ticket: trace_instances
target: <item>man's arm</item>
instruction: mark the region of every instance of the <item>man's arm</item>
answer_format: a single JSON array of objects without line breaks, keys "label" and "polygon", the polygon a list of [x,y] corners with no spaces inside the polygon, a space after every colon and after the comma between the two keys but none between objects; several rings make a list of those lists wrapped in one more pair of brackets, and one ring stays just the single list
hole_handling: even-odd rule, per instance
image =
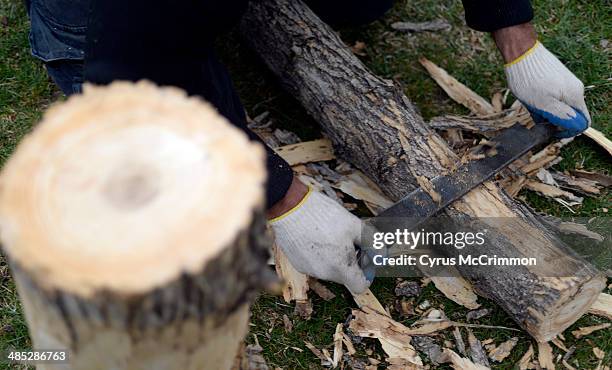
[{"label": "man's arm", "polygon": [[560,128],[559,137],[574,137],[590,126],[590,116],[584,98],[584,84],[537,40],[537,35],[532,24],[533,12],[529,0],[463,0],[468,25],[474,29],[491,33],[505,61],[505,71],[510,89],[513,93],[528,109],[536,121],[547,121]]},{"label": "man's arm", "polygon": [[530,22],[533,18],[533,10],[529,0],[462,0],[465,11],[466,21],[469,27],[476,30],[484,32],[492,32],[500,29]]}]

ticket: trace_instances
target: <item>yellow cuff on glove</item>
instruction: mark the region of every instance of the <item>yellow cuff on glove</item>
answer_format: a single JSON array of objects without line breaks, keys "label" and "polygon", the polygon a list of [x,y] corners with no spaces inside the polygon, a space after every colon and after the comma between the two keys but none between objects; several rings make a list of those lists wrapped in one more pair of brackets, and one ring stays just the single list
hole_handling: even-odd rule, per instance
[{"label": "yellow cuff on glove", "polygon": [[521,61],[529,55],[534,52],[534,51],[538,46],[540,43],[540,42],[536,40],[535,44],[533,46],[520,56],[518,57],[514,60],[504,65],[506,67],[519,63]]}]

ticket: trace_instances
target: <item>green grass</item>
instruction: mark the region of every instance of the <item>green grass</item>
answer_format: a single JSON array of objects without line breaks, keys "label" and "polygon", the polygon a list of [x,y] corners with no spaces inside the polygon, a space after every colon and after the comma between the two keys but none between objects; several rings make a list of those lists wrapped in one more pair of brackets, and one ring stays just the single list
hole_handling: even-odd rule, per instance
[{"label": "green grass", "polygon": [[[500,59],[489,36],[469,30],[463,23],[461,4],[457,1],[402,0],[381,20],[362,28],[341,30],[341,35],[348,45],[358,40],[366,43],[364,63],[378,75],[398,81],[426,118],[449,113],[468,113],[465,109],[452,102],[446,95],[426,74],[416,60],[424,55],[486,98],[506,87]],[[536,0],[536,24],[542,41],[564,61],[589,88],[586,96],[595,127],[611,137],[612,92],[610,50],[603,47],[601,40],[612,40],[612,10],[608,1]],[[10,155],[19,141],[39,119],[46,106],[60,96],[49,80],[41,64],[30,56],[27,39],[28,23],[20,1],[0,0],[0,166]],[[314,314],[309,321],[293,316],[293,304],[287,304],[279,297],[263,294],[254,304],[249,343],[257,336],[269,365],[290,369],[320,368],[319,362],[305,347],[304,340],[331,350],[334,330],[337,323],[345,321],[354,305],[347,290],[335,284],[327,284],[338,296],[327,303],[313,295]],[[241,45],[235,34],[223,39],[222,56],[229,68],[249,114],[253,117],[267,110],[276,126],[292,130],[305,140],[318,137],[320,133],[316,123],[306,115],[301,107],[278,87],[254,54]],[[0,352],[9,347],[28,348],[30,343],[13,284],[4,259],[0,258]],[[567,347],[576,344],[577,349],[569,363],[580,368],[593,368],[598,364],[591,348],[597,346],[608,353],[607,362],[612,362],[612,330],[603,330],[576,341],[569,332],[579,327],[606,322],[593,316],[584,316],[565,333]],[[611,158],[587,138],[578,138],[562,151],[563,161],[555,167],[561,171],[578,167],[612,174]],[[587,198],[574,215],[560,205],[529,192],[522,192],[522,196],[538,211],[558,216],[606,216],[604,208],[612,209],[612,202],[609,191],[596,198]],[[445,17],[454,27],[449,31],[410,35],[391,31],[389,24],[401,20],[421,21]],[[495,368],[510,369],[532,342],[526,334],[501,330],[476,329],[475,334],[479,339],[493,338],[497,344],[515,335],[521,339],[510,357]],[[452,319],[464,321],[467,310],[448,300],[430,284],[414,304],[427,300],[435,307],[440,307]],[[378,279],[371,288],[384,305],[394,307],[394,279]],[[484,307],[492,307],[493,313],[477,321],[482,324],[516,327],[506,314],[490,302],[480,299]],[[365,339],[357,346],[359,358],[368,358],[366,351],[373,351],[370,357],[383,358],[382,350],[374,340]],[[290,317],[294,325],[292,333],[285,333],[282,319],[283,313]],[[393,312],[393,317],[406,324],[413,322],[415,317],[403,319]],[[443,332],[445,339],[451,339],[448,332]],[[561,352],[553,347],[556,355]]]}]

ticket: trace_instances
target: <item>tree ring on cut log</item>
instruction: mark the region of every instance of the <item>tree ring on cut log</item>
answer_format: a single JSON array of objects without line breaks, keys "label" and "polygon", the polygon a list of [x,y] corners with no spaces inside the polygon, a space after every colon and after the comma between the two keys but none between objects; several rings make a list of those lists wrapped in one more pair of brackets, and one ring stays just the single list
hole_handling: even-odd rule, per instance
[{"label": "tree ring on cut log", "polygon": [[[540,334],[536,339],[543,341],[551,341],[560,332],[564,331],[576,321],[577,311],[581,315],[587,313],[588,309],[595,303],[602,288],[601,280],[595,278],[588,281],[579,286],[574,289],[574,294],[568,294],[567,290],[562,293],[565,296],[558,300],[555,307],[550,310],[553,314],[542,317],[542,321],[538,323],[538,331]],[[571,283],[572,277],[560,278],[568,281],[568,285],[572,285]]]},{"label": "tree ring on cut log", "polygon": [[230,124],[208,104],[196,98],[186,98],[185,93],[175,88],[159,88],[147,82],[131,83],[121,82],[105,87],[86,86],[85,92],[49,109],[34,132],[25,138],[4,169],[0,181],[0,213],[1,239],[8,256],[40,285],[85,297],[101,289],[125,294],[142,293],[178,278],[183,273],[195,273],[231,243],[241,230],[249,229],[256,211],[262,209],[265,174],[263,149]]}]

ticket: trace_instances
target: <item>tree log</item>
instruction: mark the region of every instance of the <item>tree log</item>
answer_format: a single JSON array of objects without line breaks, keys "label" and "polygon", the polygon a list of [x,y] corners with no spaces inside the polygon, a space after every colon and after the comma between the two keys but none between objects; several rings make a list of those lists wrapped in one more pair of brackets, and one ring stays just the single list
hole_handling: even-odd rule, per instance
[{"label": "tree log", "polygon": [[[375,181],[390,198],[397,200],[423,182],[440,174],[451,171],[458,159],[441,138],[427,126],[413,105],[393,82],[376,77],[355,57],[338,36],[299,0],[265,0],[252,3],[241,25],[243,35],[285,87],[321,125],[333,143],[337,154],[362,170]],[[446,215],[456,220],[477,218],[488,229],[487,242],[484,246],[472,246],[471,253],[513,257],[538,257],[538,261],[548,261],[547,266],[536,270],[519,266],[493,270],[489,267],[458,266],[461,273],[482,294],[498,303],[516,322],[538,340],[549,340],[569,326],[588,310],[604,286],[604,277],[592,266],[580,258],[546,230],[528,210],[511,199],[493,184],[489,182],[472,191],[445,211]],[[448,253],[456,253],[455,248],[448,248]]]},{"label": "tree log", "polygon": [[264,150],[231,125],[209,105],[174,88],[159,88],[143,82],[137,84],[117,83],[105,88],[87,86],[85,93],[49,109],[39,127],[22,142],[0,176],[0,213],[1,239],[12,269],[35,349],[68,349],[70,360],[59,369],[229,369],[247,329],[249,303],[268,280],[266,263],[269,240],[265,236],[264,197]]}]

